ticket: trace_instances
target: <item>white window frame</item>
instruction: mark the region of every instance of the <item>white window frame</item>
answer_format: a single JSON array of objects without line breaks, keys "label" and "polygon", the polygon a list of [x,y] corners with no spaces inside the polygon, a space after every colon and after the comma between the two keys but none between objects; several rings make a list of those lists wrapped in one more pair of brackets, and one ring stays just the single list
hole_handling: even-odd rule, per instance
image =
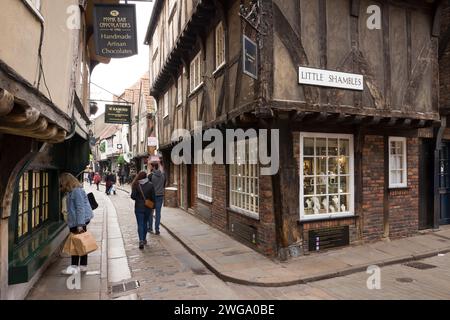
[{"label": "white window frame", "polygon": [[[406,137],[389,137],[388,142],[389,167],[389,188],[391,189],[402,188],[406,188],[407,186],[407,141]],[[402,144],[402,162],[403,168],[401,169],[397,169],[393,168],[392,156],[391,151],[391,142],[401,142]],[[401,170],[402,172],[402,178],[403,182],[401,183],[392,183],[392,170]]]},{"label": "white window frame", "polygon": [[[300,221],[309,221],[348,217],[352,217],[355,215],[354,204],[355,193],[354,186],[354,140],[353,135],[343,134],[312,133],[312,132],[301,132],[300,135],[300,196]],[[348,181],[350,196],[349,207],[346,212],[332,213],[306,215],[304,205],[305,198],[304,193],[304,138],[327,138],[327,159],[328,157],[328,139],[342,139],[349,140],[349,173],[345,175],[349,177]],[[314,157],[316,157],[316,147],[314,147]],[[326,196],[330,196],[327,190]],[[328,169],[328,159],[327,161],[327,171]],[[339,172],[337,177],[341,176]],[[328,190],[328,182],[327,184],[327,188]],[[314,166],[316,165],[314,161]]]},{"label": "white window frame", "polygon": [[[250,164],[250,146],[254,143],[258,143],[257,138],[252,138],[250,139],[242,140],[235,143],[235,164],[229,164],[229,201],[230,209],[236,212],[256,220],[260,219],[259,213],[260,209],[260,195],[259,191],[260,183],[260,168],[259,164]],[[237,157],[238,145],[242,143],[246,143],[246,155],[245,164],[239,164],[239,161]],[[245,207],[236,205],[238,202],[242,203],[251,198],[252,200],[252,204],[246,203]],[[248,210],[249,206],[257,209],[255,210]],[[239,188],[244,188],[244,192],[240,192]],[[252,193],[252,189],[256,192],[257,193]],[[244,175],[242,177],[242,171],[244,171]]]},{"label": "white window frame", "polygon": [[163,118],[167,118],[169,115],[169,91],[168,91],[164,94],[163,103]]},{"label": "white window frame", "polygon": [[[197,196],[198,198],[211,203],[213,202],[212,193],[212,185],[213,185],[212,181],[213,177],[212,172],[212,165],[210,164],[199,164],[201,165],[197,165]],[[210,194],[206,194],[201,192],[201,187],[208,188],[210,189]],[[209,184],[207,180],[211,180]],[[205,178],[205,179],[201,179],[201,177]],[[200,182],[206,180],[206,182]]]},{"label": "white window frame", "polygon": [[183,100],[183,96],[182,79],[182,75],[180,75],[177,80],[177,106],[180,106],[182,104]]},{"label": "white window frame", "polygon": [[215,32],[215,59],[216,71],[225,65],[226,61],[225,56],[225,34],[222,20],[216,27]]},{"label": "white window frame", "polygon": [[[190,63],[190,93],[194,92],[203,85],[203,82],[201,70],[201,52],[199,52]],[[196,82],[196,78],[198,79],[198,83]]]}]

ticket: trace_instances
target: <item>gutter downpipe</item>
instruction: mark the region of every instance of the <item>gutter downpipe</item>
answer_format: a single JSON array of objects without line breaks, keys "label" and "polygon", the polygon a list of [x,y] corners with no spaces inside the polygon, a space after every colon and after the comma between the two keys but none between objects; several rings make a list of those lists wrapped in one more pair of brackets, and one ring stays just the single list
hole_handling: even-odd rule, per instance
[{"label": "gutter downpipe", "polygon": [[435,175],[434,184],[434,210],[433,229],[439,229],[439,224],[441,207],[440,184],[440,164],[439,166],[440,160],[440,152],[442,149],[442,141],[444,132],[446,128],[447,119],[445,115],[441,120],[441,125],[438,129],[436,139],[436,147],[434,157],[434,177]]}]

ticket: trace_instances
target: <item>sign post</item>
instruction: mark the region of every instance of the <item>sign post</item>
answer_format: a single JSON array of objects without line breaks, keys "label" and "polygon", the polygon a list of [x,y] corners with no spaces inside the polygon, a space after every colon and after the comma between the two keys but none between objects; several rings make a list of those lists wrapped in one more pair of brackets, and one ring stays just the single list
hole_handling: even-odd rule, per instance
[{"label": "sign post", "polygon": [[130,125],[131,123],[131,106],[127,105],[106,105],[105,114],[105,123],[112,124],[126,124]]},{"label": "sign post", "polygon": [[125,58],[138,54],[137,38],[136,11],[135,5],[122,4],[118,5],[95,4],[94,9],[94,31],[96,51],[97,55],[109,58]]}]

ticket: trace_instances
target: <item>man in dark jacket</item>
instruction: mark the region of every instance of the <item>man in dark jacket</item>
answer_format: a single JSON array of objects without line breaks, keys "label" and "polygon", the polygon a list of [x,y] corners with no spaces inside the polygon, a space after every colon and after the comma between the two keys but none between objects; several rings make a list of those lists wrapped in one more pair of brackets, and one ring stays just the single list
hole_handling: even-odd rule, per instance
[{"label": "man in dark jacket", "polygon": [[[155,190],[155,211],[156,215],[155,220],[155,234],[158,235],[160,234],[160,230],[161,212],[164,200],[164,196],[166,180],[165,173],[161,171],[158,163],[152,163],[152,171],[148,178],[152,184]],[[151,214],[149,224],[149,232],[153,234],[153,216]]]}]

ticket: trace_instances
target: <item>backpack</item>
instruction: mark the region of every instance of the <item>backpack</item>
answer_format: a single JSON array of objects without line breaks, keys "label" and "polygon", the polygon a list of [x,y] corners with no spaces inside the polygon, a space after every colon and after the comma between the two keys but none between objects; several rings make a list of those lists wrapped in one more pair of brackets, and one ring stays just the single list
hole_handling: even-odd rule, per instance
[{"label": "backpack", "polygon": [[97,209],[99,205],[98,204],[93,193],[90,193],[88,195],[87,194],[88,200],[92,209],[93,210]]}]

